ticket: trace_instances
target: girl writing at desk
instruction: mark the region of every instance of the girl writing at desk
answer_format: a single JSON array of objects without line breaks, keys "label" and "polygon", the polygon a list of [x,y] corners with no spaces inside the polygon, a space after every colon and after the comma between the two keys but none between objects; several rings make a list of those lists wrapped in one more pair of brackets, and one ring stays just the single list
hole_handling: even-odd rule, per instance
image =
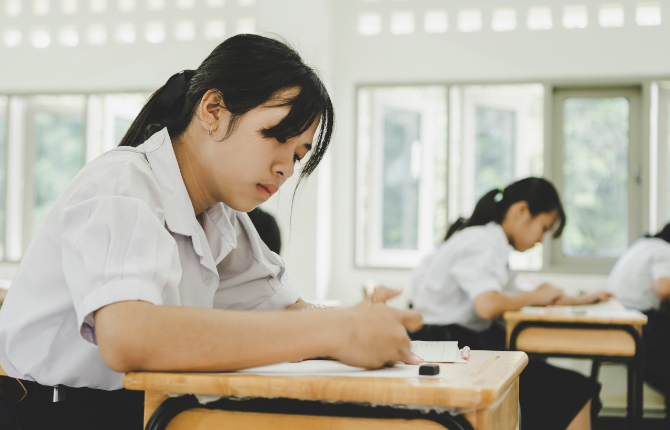
[{"label": "girl writing at desk", "polygon": [[[419,331],[411,334],[413,339],[431,341],[457,341],[474,349],[505,350],[505,330],[492,322],[507,310],[518,310],[524,306],[559,304],[574,305],[592,303],[609,298],[609,293],[599,292],[578,297],[567,297],[559,290],[546,284],[531,292],[517,292],[513,286],[513,277],[509,270],[508,256],[512,249],[523,252],[542,241],[545,234],[555,228],[554,237],[560,237],[566,218],[557,192],[551,183],[542,178],[526,178],[499,190],[491,190],[480,199],[468,220],[419,265],[413,276],[413,308],[422,314],[427,324]],[[526,429],[559,430],[590,429],[590,411],[592,400],[598,403],[599,384],[577,373],[551,366],[541,361],[531,361],[521,375],[520,398],[522,427]]]},{"label": "girl writing at desk", "polygon": [[642,311],[648,318],[648,323],[641,329],[644,343],[645,380],[652,386],[664,394],[666,406],[665,428],[670,428],[670,317],[667,310],[670,299],[670,224],[667,224],[662,230],[653,236],[649,236],[638,239],[619,259],[613,268],[608,278],[608,290],[615,294],[624,306]]},{"label": "girl writing at desk", "polygon": [[[414,330],[421,325],[421,315],[366,301],[351,309],[312,312],[315,306],[303,302],[290,282],[282,260],[262,243],[246,213],[271,197],[306,159],[300,174],[303,179],[315,170],[329,145],[333,129],[334,111],[327,91],[313,70],[304,64],[298,54],[280,41],[253,35],[238,35],[223,42],[195,69],[177,73],[149,99],[118,147],[85,166],[57,199],[26,252],[0,314],[0,364],[7,374],[0,382],[0,424],[1,428],[141,429],[143,400],[122,389],[123,373],[131,370],[216,371],[239,369],[318,356],[331,356],[351,365],[374,368],[399,361],[417,364],[420,360],[412,354],[405,329]],[[288,309],[308,312],[277,312]]]}]

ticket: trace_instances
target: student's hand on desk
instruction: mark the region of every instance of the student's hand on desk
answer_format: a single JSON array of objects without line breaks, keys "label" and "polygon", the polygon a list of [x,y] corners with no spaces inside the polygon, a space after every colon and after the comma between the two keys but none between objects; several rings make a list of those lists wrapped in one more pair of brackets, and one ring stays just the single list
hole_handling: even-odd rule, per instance
[{"label": "student's hand on desk", "polygon": [[578,296],[567,296],[563,297],[556,302],[555,305],[574,306],[585,305],[598,303],[607,301],[614,296],[612,293],[605,291],[597,291],[595,292]]},{"label": "student's hand on desk", "polygon": [[537,306],[544,306],[556,304],[563,296],[563,291],[545,283],[540,286],[533,292],[535,296],[532,305]]},{"label": "student's hand on desk", "polygon": [[386,301],[398,296],[402,293],[402,289],[398,290],[394,290],[383,286],[376,286],[373,293],[365,299],[371,301],[374,303],[386,303]]},{"label": "student's hand on desk", "polygon": [[338,348],[333,352],[332,356],[344,363],[353,366],[367,368],[378,368],[401,361],[410,364],[421,364],[422,360],[410,351],[410,340],[405,330],[413,332],[419,329],[422,325],[422,317],[418,312],[400,310],[366,300],[352,308],[342,311],[347,313],[343,321],[345,332],[345,337]]}]

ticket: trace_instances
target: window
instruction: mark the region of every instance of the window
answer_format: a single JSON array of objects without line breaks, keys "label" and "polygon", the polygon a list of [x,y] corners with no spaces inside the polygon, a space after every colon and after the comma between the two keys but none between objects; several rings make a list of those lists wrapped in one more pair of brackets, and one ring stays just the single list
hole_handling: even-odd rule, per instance
[{"label": "window", "polygon": [[385,267],[411,267],[419,262],[420,257],[443,238],[446,227],[446,87],[364,87],[359,90],[357,173],[357,239],[356,261],[358,265]]},{"label": "window", "polygon": [[670,82],[658,82],[658,124],[657,147],[658,163],[656,163],[657,176],[657,200],[658,204],[657,209],[657,222],[652,224],[652,234],[659,230],[670,221]]},{"label": "window", "polygon": [[[643,163],[641,87],[602,88],[598,89],[554,88],[549,84],[469,85],[362,87],[358,92],[356,223],[356,262],[361,267],[414,267],[425,254],[442,241],[447,225],[460,217],[468,218],[480,197],[489,191],[529,176],[546,177],[553,182],[561,195],[567,215],[567,224],[562,237],[523,253],[513,252],[510,258],[510,267],[517,270],[537,270],[606,273],[631,242],[645,234],[644,207],[647,202],[643,184],[647,179]],[[661,226],[670,219],[670,82],[658,84],[658,219]]]},{"label": "window", "polygon": [[639,152],[639,89],[614,89],[593,91],[571,90],[559,90],[554,92],[554,129],[555,133],[553,145],[554,171],[554,182],[561,192],[568,220],[563,236],[552,244],[552,263],[580,267],[585,270],[607,270],[626,249],[630,242],[641,235],[641,158]]},{"label": "window", "polygon": [[117,145],[146,100],[146,94],[109,94],[105,95],[73,95],[14,97],[0,97],[0,227],[0,256],[2,260],[19,261],[31,239],[58,196],[85,163]]},{"label": "window", "polygon": [[0,261],[4,256],[5,233],[6,207],[5,202],[6,180],[7,158],[8,115],[8,98],[0,95]]},{"label": "window", "polygon": [[[521,85],[455,86],[450,90],[450,114],[451,126],[449,150],[449,223],[460,217],[469,217],[480,197],[493,188],[502,188],[516,180],[530,176],[543,176],[543,113],[544,93],[543,86],[538,84]],[[542,266],[542,249],[539,245],[534,250],[523,253],[513,253],[510,263],[513,268],[519,270],[539,270]]]}]

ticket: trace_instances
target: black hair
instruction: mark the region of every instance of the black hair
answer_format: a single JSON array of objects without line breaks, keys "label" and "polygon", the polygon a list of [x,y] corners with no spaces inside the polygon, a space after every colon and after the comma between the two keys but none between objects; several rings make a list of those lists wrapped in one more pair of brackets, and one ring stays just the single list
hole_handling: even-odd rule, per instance
[{"label": "black hair", "polygon": [[[309,176],[322,159],[330,143],[334,124],[334,108],[325,87],[314,70],[305,64],[299,54],[287,44],[275,39],[253,34],[240,34],[232,37],[219,44],[196,70],[185,70],[172,76],[165,85],[153,93],[121,141],[119,146],[138,146],[162,128],[167,127],[169,135],[174,138],[184,133],[192,119],[201,100],[208,91],[213,90],[219,94],[225,108],[232,116],[224,140],[232,134],[244,114],[272,100],[274,106],[291,106],[290,112],[277,124],[261,131],[263,137],[276,139],[282,143],[291,138],[301,135],[316,122],[320,120],[317,142],[313,145],[312,152],[300,175],[301,180]],[[279,92],[295,88],[300,90],[282,100],[275,100]]]},{"label": "black hair", "polygon": [[278,254],[281,252],[281,235],[278,224],[273,216],[259,208],[256,208],[251,211],[248,214],[260,237],[270,250]]},{"label": "black hair", "polygon": [[656,238],[664,240],[669,243],[670,243],[670,223],[667,223],[661,231],[654,235],[647,235],[644,237],[651,238]]},{"label": "black hair", "polygon": [[491,222],[502,223],[511,205],[521,201],[527,202],[530,214],[534,217],[542,213],[549,213],[557,210],[560,224],[553,234],[554,239],[560,237],[566,223],[566,216],[558,193],[552,183],[542,178],[529,177],[515,182],[503,189],[494,189],[486,193],[478,202],[470,218],[458,230],[473,226],[485,225]]},{"label": "black hair", "polygon": [[462,217],[460,217],[450,225],[447,231],[445,236],[444,241],[448,240],[453,234],[460,230],[463,225],[463,224],[468,220]]}]

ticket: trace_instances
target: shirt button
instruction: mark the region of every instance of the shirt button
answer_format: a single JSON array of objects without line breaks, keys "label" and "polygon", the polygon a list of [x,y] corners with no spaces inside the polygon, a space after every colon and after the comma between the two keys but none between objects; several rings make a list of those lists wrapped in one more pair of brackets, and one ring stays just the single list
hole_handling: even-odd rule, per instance
[{"label": "shirt button", "polygon": [[207,276],[205,279],[205,281],[206,285],[210,285],[212,282],[212,276]]}]

